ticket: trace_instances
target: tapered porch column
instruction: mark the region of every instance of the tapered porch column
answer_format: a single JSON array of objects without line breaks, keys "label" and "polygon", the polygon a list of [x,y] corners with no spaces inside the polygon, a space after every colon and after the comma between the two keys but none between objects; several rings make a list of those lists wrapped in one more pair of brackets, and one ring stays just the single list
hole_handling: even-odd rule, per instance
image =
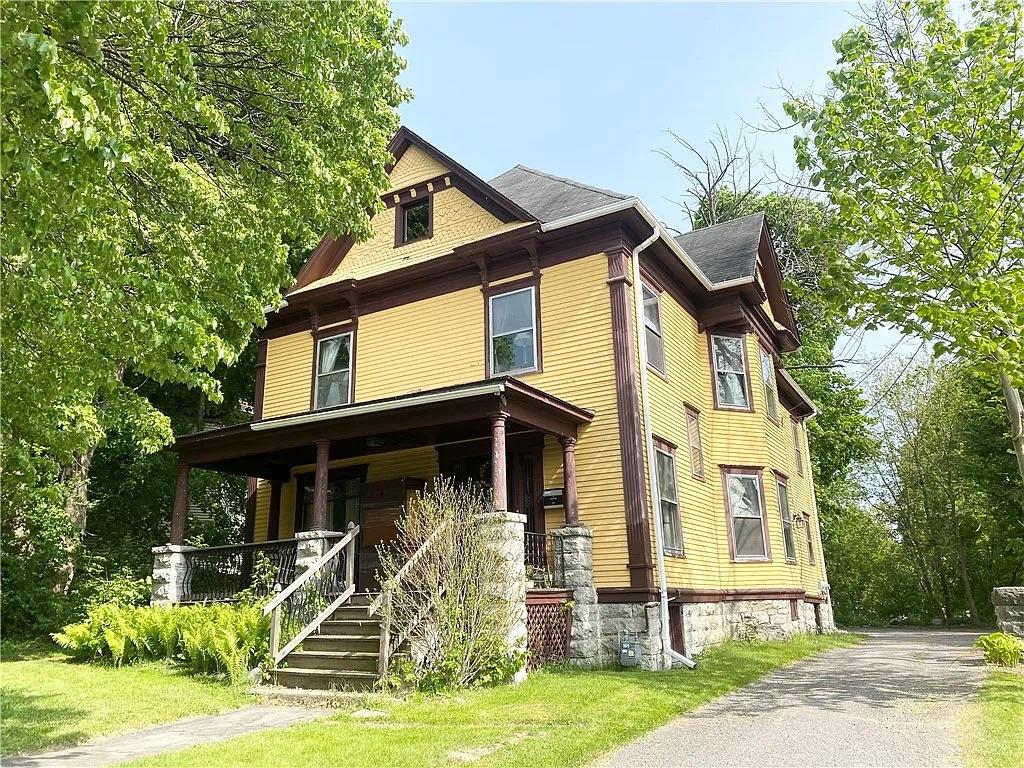
[{"label": "tapered porch column", "polygon": [[284,481],[282,478],[273,478],[270,482],[270,492],[268,518],[267,540],[275,540],[279,537],[280,517],[280,511],[282,488]]},{"label": "tapered porch column", "polygon": [[507,413],[497,413],[491,416],[492,449],[492,484],[493,502],[495,510],[503,512],[508,510],[507,493],[506,450],[505,440]]},{"label": "tapered porch column", "polygon": [[330,441],[319,441],[315,443],[317,453],[314,483],[314,505],[312,525],[312,530],[327,530],[328,463],[329,459]]},{"label": "tapered porch column", "polygon": [[179,462],[177,472],[174,503],[172,515],[170,534],[170,543],[174,545],[181,545],[184,538],[187,514],[189,507],[189,487],[190,465]]},{"label": "tapered porch column", "polygon": [[579,518],[575,458],[576,437],[561,437],[559,440],[562,446],[563,460],[564,492],[564,509],[565,525],[570,526],[579,524]]}]

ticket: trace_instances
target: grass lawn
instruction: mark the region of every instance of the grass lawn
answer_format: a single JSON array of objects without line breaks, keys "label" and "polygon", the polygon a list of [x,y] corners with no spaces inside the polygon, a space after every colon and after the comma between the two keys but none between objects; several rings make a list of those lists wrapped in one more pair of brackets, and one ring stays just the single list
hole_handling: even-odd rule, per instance
[{"label": "grass lawn", "polygon": [[854,635],[801,636],[787,642],[723,645],[700,657],[698,669],[667,672],[550,670],[534,674],[522,685],[476,690],[449,697],[416,696],[403,701],[380,697],[359,704],[388,711],[387,719],[357,720],[346,711],[328,720],[243,737],[139,761],[130,765],[205,768],[210,765],[278,768],[283,765],[326,766],[430,766],[460,764],[470,761],[479,766],[529,765],[536,766],[580,765],[680,714],[753,681],[786,664],[834,648],[856,644],[862,640]]},{"label": "grass lawn", "polygon": [[989,674],[979,698],[968,706],[965,717],[965,735],[964,742],[966,762],[970,768],[1019,768],[1024,765],[1024,667],[1013,670],[994,670]]},{"label": "grass lawn", "polygon": [[109,665],[76,663],[54,645],[42,642],[27,644],[4,641],[0,666],[0,696],[2,703],[0,714],[0,748],[4,755],[34,752],[78,744],[96,737],[133,730],[183,717],[220,712],[240,706],[250,700],[246,691],[222,683],[177,674],[167,665],[154,663],[115,667]]}]

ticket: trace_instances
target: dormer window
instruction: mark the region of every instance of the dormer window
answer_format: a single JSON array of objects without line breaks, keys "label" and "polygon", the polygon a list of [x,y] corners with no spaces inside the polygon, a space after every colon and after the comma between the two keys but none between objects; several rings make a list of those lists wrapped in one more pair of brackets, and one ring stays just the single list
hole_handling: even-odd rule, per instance
[{"label": "dormer window", "polygon": [[421,240],[432,236],[432,197],[428,196],[420,199],[416,199],[398,206],[396,220],[396,246]]}]

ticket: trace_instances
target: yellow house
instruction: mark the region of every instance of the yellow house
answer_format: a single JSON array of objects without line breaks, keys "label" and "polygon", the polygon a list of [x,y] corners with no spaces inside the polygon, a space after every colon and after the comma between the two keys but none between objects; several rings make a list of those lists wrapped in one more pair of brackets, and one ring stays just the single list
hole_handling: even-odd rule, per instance
[{"label": "yellow house", "polygon": [[[179,439],[175,447],[181,461],[170,545],[157,555],[181,557],[181,571],[158,579],[163,596],[180,600],[225,597],[258,551],[275,559],[283,584],[292,580],[310,532],[359,530],[346,543],[355,594],[375,592],[376,547],[389,541],[403,503],[439,475],[491,482],[496,509],[520,515],[529,606],[573,598],[565,652],[579,664],[618,660],[621,639],[632,640],[644,666],[659,667],[729,636],[749,633],[780,634],[833,628],[805,430],[816,409],[783,367],[782,354],[800,345],[766,219],[760,214],[672,238],[638,199],[518,166],[487,183],[404,127],[390,145],[395,159],[369,241],[325,238],[277,309],[269,310],[259,349],[254,421]],[[246,546],[203,550],[184,548],[189,469],[194,466],[251,476]],[[299,652],[288,659],[307,669],[293,684],[308,684],[319,667]],[[346,630],[345,617],[334,614],[327,630]],[[315,646],[322,626],[301,644],[304,651]],[[367,640],[366,659],[381,648]]]}]

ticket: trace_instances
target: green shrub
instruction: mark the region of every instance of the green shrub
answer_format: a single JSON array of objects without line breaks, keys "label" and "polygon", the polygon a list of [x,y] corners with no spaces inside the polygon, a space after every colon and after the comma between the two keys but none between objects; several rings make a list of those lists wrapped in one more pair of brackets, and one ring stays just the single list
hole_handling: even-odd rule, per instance
[{"label": "green shrub", "polygon": [[985,662],[1002,666],[1015,666],[1021,663],[1024,652],[1024,641],[1013,635],[1002,632],[997,632],[979,637],[974,645],[983,649]]},{"label": "green shrub", "polygon": [[108,603],[91,608],[85,621],[67,626],[52,637],[59,645],[83,660],[110,660],[116,665],[139,661],[163,659],[175,660],[195,674],[226,676],[235,682],[244,682],[251,668],[263,665],[268,661],[268,641],[269,621],[258,606],[223,604],[163,607],[136,607]]}]

